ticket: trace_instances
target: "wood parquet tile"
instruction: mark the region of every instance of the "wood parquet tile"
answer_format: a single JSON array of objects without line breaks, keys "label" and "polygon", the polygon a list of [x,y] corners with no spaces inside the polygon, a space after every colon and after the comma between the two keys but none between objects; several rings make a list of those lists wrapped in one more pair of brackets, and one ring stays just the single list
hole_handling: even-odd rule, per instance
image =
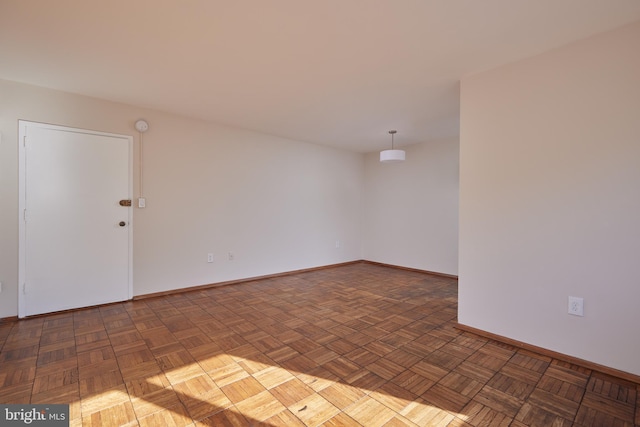
[{"label": "wood parquet tile", "polygon": [[455,329],[457,310],[457,282],[451,279],[364,263],[359,263],[281,277],[61,313],[10,322],[0,322],[0,403],[70,403],[71,426],[415,426],[479,427],[484,426],[631,426],[640,426],[640,385]]}]

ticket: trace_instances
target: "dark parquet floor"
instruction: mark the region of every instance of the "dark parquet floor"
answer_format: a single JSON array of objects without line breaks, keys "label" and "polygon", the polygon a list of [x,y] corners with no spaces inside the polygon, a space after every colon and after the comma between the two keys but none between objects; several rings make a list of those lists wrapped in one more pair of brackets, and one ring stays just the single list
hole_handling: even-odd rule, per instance
[{"label": "dark parquet floor", "polygon": [[515,426],[640,426],[639,385],[608,375],[506,345],[456,329],[457,280],[364,263],[350,265],[220,287],[0,323],[0,403],[70,403],[71,426],[259,426]]}]

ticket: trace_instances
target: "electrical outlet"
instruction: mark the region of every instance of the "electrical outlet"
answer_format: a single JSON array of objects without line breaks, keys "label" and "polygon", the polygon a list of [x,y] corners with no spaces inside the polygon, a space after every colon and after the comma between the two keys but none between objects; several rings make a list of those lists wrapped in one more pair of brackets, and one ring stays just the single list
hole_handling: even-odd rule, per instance
[{"label": "electrical outlet", "polygon": [[568,296],[568,313],[572,315],[580,316],[584,316],[584,303],[583,298],[579,297]]},{"label": "electrical outlet", "polygon": [[210,252],[207,256],[207,261],[208,263],[212,263],[214,260],[212,252],[211,254]]},{"label": "electrical outlet", "polygon": [[234,254],[233,252],[229,252],[228,255],[228,259],[229,261],[233,261],[234,259]]},{"label": "electrical outlet", "polygon": [[340,248],[341,244],[340,240],[336,240],[335,244],[335,248]]}]

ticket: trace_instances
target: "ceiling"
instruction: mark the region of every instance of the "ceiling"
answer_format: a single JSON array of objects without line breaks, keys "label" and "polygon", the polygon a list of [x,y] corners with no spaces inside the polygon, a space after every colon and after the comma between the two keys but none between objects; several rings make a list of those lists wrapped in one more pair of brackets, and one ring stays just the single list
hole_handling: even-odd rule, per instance
[{"label": "ceiling", "polygon": [[388,148],[390,141],[388,130],[397,128],[396,145],[401,146],[459,135],[459,78],[555,48],[575,40],[640,20],[640,0],[209,0],[0,0],[0,78],[6,79],[174,113],[298,140],[367,152]]}]

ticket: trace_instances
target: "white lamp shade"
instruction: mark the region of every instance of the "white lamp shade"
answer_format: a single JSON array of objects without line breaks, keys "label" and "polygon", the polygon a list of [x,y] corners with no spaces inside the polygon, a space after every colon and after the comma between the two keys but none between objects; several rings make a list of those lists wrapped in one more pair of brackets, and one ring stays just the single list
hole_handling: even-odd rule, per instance
[{"label": "white lamp shade", "polygon": [[393,149],[389,150],[385,150],[380,152],[380,162],[397,162],[405,160],[405,150],[400,150]]}]

